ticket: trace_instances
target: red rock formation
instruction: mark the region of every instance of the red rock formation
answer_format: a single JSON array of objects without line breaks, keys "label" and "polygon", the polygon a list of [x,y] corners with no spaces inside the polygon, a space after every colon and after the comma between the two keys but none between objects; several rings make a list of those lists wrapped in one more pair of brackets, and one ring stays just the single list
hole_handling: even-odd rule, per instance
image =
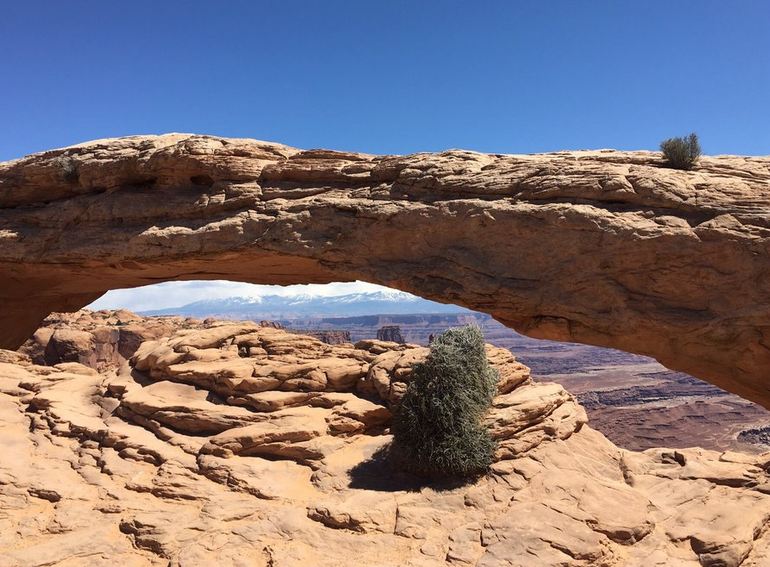
[{"label": "red rock formation", "polygon": [[174,134],[105,140],[38,154],[0,166],[0,344],[16,348],[29,337],[49,312],[79,309],[110,289],[177,279],[222,279],[277,284],[366,280],[486,312],[505,324],[531,336],[606,346],[653,356],[668,367],[692,374],[769,407],[770,321],[770,158],[704,157],[693,171],[666,170],[658,153],[601,151],[511,156],[458,151],[406,156],[378,156],[322,150],[305,151],[266,142]]},{"label": "red rock formation", "polygon": [[383,341],[393,342],[403,344],[406,342],[402,337],[400,327],[395,325],[388,325],[380,328],[377,332],[377,339]]},{"label": "red rock formation", "polygon": [[108,311],[96,311],[82,310],[75,313],[55,313],[46,318],[42,327],[18,350],[28,355],[35,364],[53,365],[64,362],[77,362],[97,370],[103,370],[118,367],[134,354],[142,342],[146,340],[165,336],[179,329],[205,327],[205,323],[193,319],[178,317],[159,317],[145,318],[126,310]]},{"label": "red rock formation", "polygon": [[350,343],[351,341],[350,331],[344,330],[318,330],[288,329],[289,332],[310,336],[318,339],[327,344],[339,344]]},{"label": "red rock formation", "polygon": [[[768,478],[770,454],[755,456],[690,449],[653,449],[640,453],[618,449],[586,424],[583,410],[560,385],[533,383],[526,368],[504,349],[488,347],[489,360],[500,372],[499,392],[485,421],[500,445],[490,474],[459,487],[421,486],[419,480],[394,470],[378,454],[389,442],[390,407],[409,382],[412,366],[425,358],[427,348],[371,340],[352,345],[332,345],[271,327],[228,321],[177,329],[143,343],[128,364],[98,372],[75,361],[39,366],[22,353],[0,350],[0,444],[13,458],[0,458],[0,564],[15,567],[26,565],[249,565],[283,567],[298,565],[467,565],[588,566],[711,565],[762,567],[770,561],[770,488]],[[69,328],[96,329],[115,318],[101,313],[80,316]]]}]

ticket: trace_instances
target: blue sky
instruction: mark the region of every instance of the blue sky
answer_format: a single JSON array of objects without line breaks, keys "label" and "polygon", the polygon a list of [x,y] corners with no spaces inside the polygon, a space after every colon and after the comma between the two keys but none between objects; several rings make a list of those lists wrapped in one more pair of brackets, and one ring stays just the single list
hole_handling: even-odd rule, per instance
[{"label": "blue sky", "polygon": [[381,153],[400,153],[461,147],[483,151],[524,153],[550,150],[592,148],[654,149],[662,138],[697,130],[707,153],[770,154],[770,1],[616,1],[377,1],[125,1],[55,1],[4,2],[0,28],[2,57],[0,160],[99,137],[178,131],[269,139],[301,147],[325,147]]},{"label": "blue sky", "polygon": [[0,161],[100,137],[179,131],[273,140],[303,148],[322,147],[380,153],[403,153],[461,147],[482,151],[519,153],[586,148],[655,149],[662,138],[698,131],[705,153],[770,154],[770,7],[768,0],[718,1],[531,1],[303,1],[153,2],[56,1],[4,2],[0,30],[3,70],[0,85]]}]

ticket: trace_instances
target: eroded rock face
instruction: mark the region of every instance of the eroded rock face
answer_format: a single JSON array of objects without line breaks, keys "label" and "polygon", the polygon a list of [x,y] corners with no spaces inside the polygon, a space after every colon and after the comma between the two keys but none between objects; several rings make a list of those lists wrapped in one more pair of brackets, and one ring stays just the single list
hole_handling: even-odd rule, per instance
[{"label": "eroded rock face", "polygon": [[51,564],[126,565],[343,565],[628,566],[713,565],[761,567],[770,560],[770,454],[755,456],[705,451],[653,449],[640,454],[619,449],[587,426],[584,411],[560,385],[532,383],[528,370],[506,350],[488,346],[488,356],[502,376],[487,424],[500,446],[490,474],[462,487],[427,485],[390,467],[377,453],[389,443],[390,412],[411,376],[410,367],[424,358],[428,349],[373,340],[351,345],[334,345],[254,323],[209,322],[146,341],[125,365],[100,372],[74,361],[38,366],[25,354],[0,350],[0,441],[8,458],[0,459],[0,564],[14,567]]},{"label": "eroded rock face", "polygon": [[402,338],[400,327],[395,325],[388,325],[380,328],[377,332],[377,339],[387,341],[399,343],[403,343],[407,342]]},{"label": "eroded rock face", "polygon": [[351,341],[350,331],[346,330],[303,330],[290,330],[293,332],[314,337],[328,344],[339,344],[350,343]]},{"label": "eroded rock face", "polygon": [[75,313],[54,313],[45,319],[42,326],[18,350],[28,355],[34,364],[51,366],[64,362],[77,362],[97,370],[104,370],[118,367],[131,357],[145,340],[166,336],[179,329],[205,327],[206,323],[192,319],[179,317],[141,317],[127,310],[101,311],[81,310]]},{"label": "eroded rock face", "polygon": [[366,280],[486,312],[505,324],[532,336],[613,347],[654,357],[670,368],[684,371],[769,407],[768,369],[770,365],[770,280],[768,254],[770,227],[770,158],[704,157],[692,172],[665,169],[658,153],[601,151],[512,156],[459,151],[405,156],[378,156],[322,150],[304,151],[277,144],[248,140],[174,134],[103,140],[0,164],[0,344],[16,349],[51,311],[77,310],[110,289],[177,279],[224,279],[271,284]]}]

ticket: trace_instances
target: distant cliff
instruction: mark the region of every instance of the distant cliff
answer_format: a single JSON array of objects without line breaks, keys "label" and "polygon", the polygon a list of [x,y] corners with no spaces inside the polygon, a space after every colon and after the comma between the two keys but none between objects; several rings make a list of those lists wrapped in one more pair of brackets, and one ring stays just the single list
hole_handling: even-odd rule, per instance
[{"label": "distant cliff", "polygon": [[351,336],[350,331],[344,330],[314,330],[292,329],[285,329],[290,332],[314,337],[327,344],[333,345],[347,343],[351,343]]},{"label": "distant cliff", "polygon": [[378,329],[376,337],[378,340],[385,341],[393,342],[397,343],[402,344],[406,342],[402,337],[401,330],[399,326],[391,325],[393,326],[385,326]]}]

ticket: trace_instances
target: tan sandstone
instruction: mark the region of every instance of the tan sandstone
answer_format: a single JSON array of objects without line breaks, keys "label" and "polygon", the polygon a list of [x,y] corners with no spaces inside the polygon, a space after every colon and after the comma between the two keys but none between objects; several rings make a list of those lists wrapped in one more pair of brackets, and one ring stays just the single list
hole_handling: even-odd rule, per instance
[{"label": "tan sandstone", "polygon": [[[652,356],[670,368],[683,371],[769,407],[770,321],[770,157],[704,156],[693,171],[667,170],[659,153],[603,150],[532,155],[483,154],[458,150],[402,156],[380,156],[325,150],[301,150],[274,143],[183,134],[104,139],[0,164],[0,345],[15,349],[31,336],[47,313],[79,309],[110,289],[183,279],[222,279],[275,284],[366,280],[489,313],[501,322],[531,336],[601,345]],[[57,336],[54,344],[64,356],[85,337]],[[302,374],[298,379],[323,389],[320,374]],[[263,378],[257,388],[273,388],[272,376]]]},{"label": "tan sandstone", "polygon": [[[117,368],[92,360],[100,371],[76,361],[41,366],[24,354],[0,350],[0,441],[8,458],[0,459],[0,564],[11,566],[149,565],[382,566],[689,566],[763,567],[770,559],[770,454],[756,456],[691,449],[654,449],[639,453],[620,449],[587,425],[583,410],[560,385],[532,382],[527,369],[505,350],[488,347],[491,361],[503,378],[486,422],[500,446],[491,473],[463,486],[428,484],[394,468],[379,453],[390,442],[391,411],[398,403],[392,393],[407,387],[411,367],[425,358],[426,348],[378,341],[339,346],[249,323],[188,323],[147,341]],[[93,318],[85,314],[70,321],[69,330],[93,333]],[[272,389],[243,394],[265,376],[274,377]],[[195,371],[178,371],[177,365],[195,365]],[[228,362],[239,369],[229,375],[223,370]],[[315,370],[319,379],[306,379]]]}]

